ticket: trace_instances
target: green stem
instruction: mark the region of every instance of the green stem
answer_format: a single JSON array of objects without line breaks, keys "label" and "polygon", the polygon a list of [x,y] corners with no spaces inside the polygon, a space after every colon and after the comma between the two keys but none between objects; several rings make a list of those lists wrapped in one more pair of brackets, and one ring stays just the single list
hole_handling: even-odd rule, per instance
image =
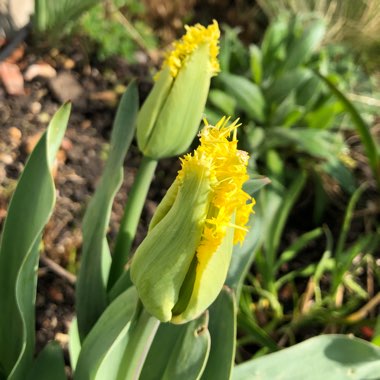
[{"label": "green stem", "polygon": [[125,349],[117,377],[117,380],[138,380],[147,355],[160,323],[157,319],[149,314],[144,308],[140,300],[130,327],[130,334],[127,345]]},{"label": "green stem", "polygon": [[116,241],[108,282],[108,289],[111,289],[112,287],[123,272],[125,264],[128,260],[132,244],[136,234],[137,228],[148,192],[158,161],[154,159],[144,156],[140,165],[137,175],[130,191],[128,197],[120,227]]}]

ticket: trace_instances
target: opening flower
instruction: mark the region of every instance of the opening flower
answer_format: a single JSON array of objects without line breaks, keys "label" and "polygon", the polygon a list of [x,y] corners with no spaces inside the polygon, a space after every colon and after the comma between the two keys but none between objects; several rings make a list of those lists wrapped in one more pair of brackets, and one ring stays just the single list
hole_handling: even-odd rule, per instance
[{"label": "opening flower", "polygon": [[217,58],[219,51],[219,44],[220,32],[218,24],[215,19],[212,24],[207,27],[199,24],[192,26],[185,25],[186,33],[180,40],[173,42],[173,48],[166,56],[162,66],[162,69],[169,67],[171,75],[174,79],[176,77],[180,69],[184,66],[191,55],[201,44],[208,44],[209,51],[211,72],[213,76],[220,72],[219,62]]},{"label": "opening flower", "polygon": [[140,110],[137,121],[137,140],[139,148],[145,156],[157,159],[179,155],[188,149],[198,130],[208,95],[211,77],[216,75],[219,71],[219,64],[217,58],[219,50],[219,41],[220,33],[218,25],[215,20],[210,26],[206,27],[199,24],[185,27],[187,32],[181,39],[173,43],[173,50],[168,53],[151,92]]},{"label": "opening flower", "polygon": [[237,120],[228,126],[228,119],[223,118],[214,126],[206,125],[200,133],[200,146],[191,154],[186,155],[181,159],[182,167],[176,179],[158,207],[150,225],[148,235],[138,249],[132,263],[131,277],[138,290],[141,300],[148,311],[162,321],[171,321],[175,323],[183,323],[198,316],[215,300],[225,282],[234,244],[242,242],[248,229],[246,225],[253,210],[254,200],[241,188],[248,178],[247,171],[248,153],[237,149],[236,130],[238,126]]}]

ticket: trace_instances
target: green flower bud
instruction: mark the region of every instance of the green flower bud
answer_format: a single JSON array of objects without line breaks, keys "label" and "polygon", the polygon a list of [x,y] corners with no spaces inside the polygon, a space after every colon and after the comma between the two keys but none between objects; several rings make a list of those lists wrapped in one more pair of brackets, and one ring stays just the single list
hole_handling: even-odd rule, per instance
[{"label": "green flower bud", "polygon": [[[163,322],[184,323],[197,317],[215,300],[225,281],[231,258],[233,244],[243,240],[247,230],[246,226],[255,201],[242,190],[242,185],[248,178],[246,171],[248,153],[237,150],[236,129],[236,122],[229,126],[224,118],[215,126],[205,126],[200,135],[201,144],[193,154],[188,154],[182,160],[182,167],[176,179],[159,205],[151,222],[147,236],[137,250],[131,265],[131,278],[147,311]],[[233,140],[227,139],[233,131]]]},{"label": "green flower bud", "polygon": [[190,145],[197,132],[209,91],[211,77],[219,71],[219,64],[216,58],[219,50],[218,44],[220,33],[217,22],[215,22],[206,28],[198,24],[192,27],[186,27],[187,33],[182,39],[174,43],[174,49],[167,56],[154,87],[140,110],[137,121],[137,140],[139,148],[144,155],[156,159],[173,156],[183,153]]}]

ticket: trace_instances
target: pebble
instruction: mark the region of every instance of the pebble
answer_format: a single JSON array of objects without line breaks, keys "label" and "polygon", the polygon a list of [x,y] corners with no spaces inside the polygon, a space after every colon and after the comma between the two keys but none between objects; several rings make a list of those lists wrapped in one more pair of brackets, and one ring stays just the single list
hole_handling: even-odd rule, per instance
[{"label": "pebble", "polygon": [[11,155],[9,154],[4,153],[0,153],[0,162],[4,163],[5,165],[9,165],[13,163],[13,159]]},{"label": "pebble", "polygon": [[35,115],[37,114],[41,111],[42,107],[41,103],[40,103],[36,101],[34,102],[32,102],[30,106],[30,111],[33,112],[31,113]]},{"label": "pebble", "polygon": [[21,142],[22,137],[22,133],[19,129],[15,127],[11,127],[8,131],[8,134],[11,141],[11,144],[15,146],[19,146]]}]

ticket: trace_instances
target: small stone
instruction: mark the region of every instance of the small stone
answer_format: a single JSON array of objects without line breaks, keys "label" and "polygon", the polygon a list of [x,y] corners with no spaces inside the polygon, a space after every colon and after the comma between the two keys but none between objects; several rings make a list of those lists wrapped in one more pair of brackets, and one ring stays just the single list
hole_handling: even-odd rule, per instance
[{"label": "small stone", "polygon": [[58,99],[61,102],[65,102],[70,100],[73,101],[79,100],[84,94],[84,90],[80,84],[73,75],[69,72],[61,72],[57,77],[53,78],[49,81],[50,88],[53,93]]},{"label": "small stone", "polygon": [[24,74],[24,78],[26,81],[30,81],[37,77],[50,78],[54,78],[57,74],[55,69],[50,65],[46,63],[40,63],[38,64],[33,64],[29,66],[26,70]]},{"label": "small stone", "polygon": [[62,345],[67,345],[69,341],[69,336],[70,335],[66,334],[60,332],[57,332],[55,335],[55,340],[61,344]]},{"label": "small stone", "polygon": [[8,131],[9,137],[13,145],[17,146],[20,144],[22,136],[22,133],[18,128],[14,127],[10,127]]},{"label": "small stone", "polygon": [[31,103],[30,108],[31,113],[35,115],[39,113],[40,112],[42,107],[41,103],[37,102],[37,101]]},{"label": "small stone", "polygon": [[62,141],[61,146],[64,151],[68,151],[72,149],[73,147],[73,145],[70,139],[66,138],[65,137]]},{"label": "small stone", "polygon": [[0,153],[0,162],[1,162],[6,165],[9,165],[13,163],[13,159],[11,155],[4,153]]},{"label": "small stone", "polygon": [[25,150],[27,154],[30,154],[32,152],[40,138],[41,138],[42,133],[40,132],[37,133],[27,138],[25,145]]},{"label": "small stone", "polygon": [[92,124],[91,121],[91,120],[86,119],[82,121],[80,125],[82,127],[80,128],[86,129],[90,128]]},{"label": "small stone", "polygon": [[69,58],[65,59],[65,60],[63,64],[63,67],[68,70],[73,69],[75,66],[75,61],[73,59]]},{"label": "small stone", "polygon": [[24,81],[23,77],[19,68],[17,64],[6,62],[0,62],[0,77],[3,83],[4,87],[6,91],[9,95],[25,95],[24,85]]},{"label": "small stone", "polygon": [[48,113],[44,112],[40,113],[39,113],[37,118],[39,122],[43,124],[47,124],[50,121],[51,117]]}]

